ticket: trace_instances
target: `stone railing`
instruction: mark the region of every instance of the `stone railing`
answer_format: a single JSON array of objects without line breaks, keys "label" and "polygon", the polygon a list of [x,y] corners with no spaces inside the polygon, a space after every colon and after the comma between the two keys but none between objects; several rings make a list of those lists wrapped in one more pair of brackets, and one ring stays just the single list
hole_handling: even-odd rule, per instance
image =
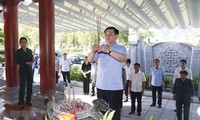
[{"label": "stone railing", "polygon": [[0,79],[6,80],[5,79],[5,68],[4,63],[0,63]]}]

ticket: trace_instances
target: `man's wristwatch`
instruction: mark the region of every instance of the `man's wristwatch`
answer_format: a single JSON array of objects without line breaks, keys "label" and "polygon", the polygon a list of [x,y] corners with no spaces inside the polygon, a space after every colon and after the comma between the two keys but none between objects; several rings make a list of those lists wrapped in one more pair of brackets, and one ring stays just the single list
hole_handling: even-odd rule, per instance
[{"label": "man's wristwatch", "polygon": [[111,52],[111,49],[108,53],[109,56],[112,51]]}]

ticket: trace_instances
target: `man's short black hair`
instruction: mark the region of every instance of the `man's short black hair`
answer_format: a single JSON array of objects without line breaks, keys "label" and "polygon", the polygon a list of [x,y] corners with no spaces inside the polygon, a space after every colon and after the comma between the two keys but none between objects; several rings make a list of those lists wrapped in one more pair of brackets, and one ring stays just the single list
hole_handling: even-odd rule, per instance
[{"label": "man's short black hair", "polygon": [[180,74],[185,74],[187,77],[188,73],[188,72],[184,70],[180,71]]},{"label": "man's short black hair", "polygon": [[21,37],[19,42],[21,43],[22,40],[25,40],[27,43],[27,38],[25,37]]},{"label": "man's short black hair", "polygon": [[114,27],[107,27],[104,31],[105,34],[107,30],[110,29],[114,30],[115,35],[119,35],[119,30]]},{"label": "man's short black hair", "polygon": [[130,64],[131,64],[131,59],[128,58],[126,62]]},{"label": "man's short black hair", "polygon": [[154,61],[156,61],[160,62],[160,60],[158,59],[154,59]]},{"label": "man's short black hair", "polygon": [[184,59],[181,59],[180,62],[182,62],[186,63],[188,62]]},{"label": "man's short black hair", "polygon": [[136,65],[140,67],[140,64],[139,63],[135,63],[134,66]]}]

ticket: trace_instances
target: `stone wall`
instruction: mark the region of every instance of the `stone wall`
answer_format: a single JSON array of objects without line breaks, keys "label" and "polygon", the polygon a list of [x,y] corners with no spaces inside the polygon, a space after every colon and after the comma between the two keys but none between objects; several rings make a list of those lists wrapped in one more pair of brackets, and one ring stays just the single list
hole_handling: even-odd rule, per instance
[{"label": "stone wall", "polygon": [[198,75],[200,78],[200,47],[194,47],[192,52],[191,63],[191,69],[193,73]]},{"label": "stone wall", "polygon": [[145,46],[144,55],[145,55],[144,59],[145,63],[145,68],[144,72],[149,72],[151,67],[153,66],[153,51],[151,50],[153,50],[151,46]]},{"label": "stone wall", "polygon": [[[160,60],[160,65],[164,68],[167,75],[172,75],[174,74],[174,70],[179,67],[179,61],[182,59],[186,59],[187,61],[187,67],[192,69],[192,72],[195,74],[200,75],[200,47],[182,43],[170,42],[156,43],[158,44],[148,45],[144,46],[143,44],[138,42],[137,47],[137,49],[134,49],[134,51],[130,51],[132,50],[130,49],[129,54],[135,53],[133,54],[136,56],[130,55],[133,60],[133,57],[136,61],[134,62],[137,62],[141,64],[141,71],[148,72],[150,71],[150,68],[154,66],[153,64],[153,60],[157,58]],[[131,49],[131,47],[135,47],[137,46],[130,46]]]},{"label": "stone wall", "polygon": [[187,60],[187,64],[190,69],[190,65],[192,50],[192,46],[180,43],[177,43],[167,42],[165,43],[159,43],[152,46],[153,58],[154,59],[158,58],[160,61],[160,66],[162,66],[165,70],[166,74],[172,75],[177,67],[179,67],[179,63],[181,59],[183,59]]}]

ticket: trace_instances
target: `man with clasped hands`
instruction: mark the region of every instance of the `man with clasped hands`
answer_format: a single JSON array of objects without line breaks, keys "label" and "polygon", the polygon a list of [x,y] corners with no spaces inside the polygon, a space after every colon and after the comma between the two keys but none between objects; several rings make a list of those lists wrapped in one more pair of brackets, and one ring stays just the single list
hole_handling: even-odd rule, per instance
[{"label": "man with clasped hands", "polygon": [[109,27],[104,30],[106,44],[102,45],[98,45],[96,44],[92,46],[92,49],[88,56],[88,60],[91,62],[96,59],[98,59],[97,76],[96,86],[97,88],[97,98],[101,98],[108,102],[109,105],[111,109],[115,110],[115,113],[113,117],[113,120],[120,120],[120,116],[121,107],[123,92],[122,73],[123,61],[124,63],[127,59],[127,51],[125,47],[121,45],[119,45],[116,41],[118,37],[119,31],[114,27]]}]

